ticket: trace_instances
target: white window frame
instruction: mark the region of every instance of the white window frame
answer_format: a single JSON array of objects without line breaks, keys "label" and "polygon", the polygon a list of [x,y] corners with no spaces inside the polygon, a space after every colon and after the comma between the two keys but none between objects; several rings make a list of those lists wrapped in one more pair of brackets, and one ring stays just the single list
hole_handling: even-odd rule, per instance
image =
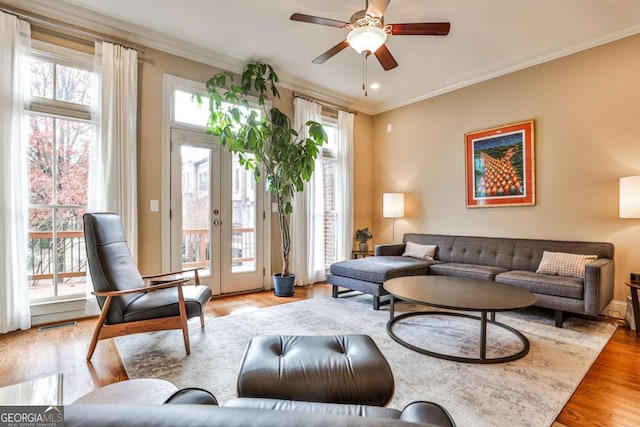
[{"label": "white window frame", "polygon": [[[328,160],[333,162],[337,164],[338,160],[339,153],[336,146],[331,147],[323,145],[321,152],[321,157],[323,161]],[[331,127],[335,129],[337,134],[338,127],[338,123],[337,119],[331,115],[327,114],[322,114],[322,123],[323,127]],[[334,210],[337,219],[338,212]],[[325,235],[323,235],[323,244],[325,243],[324,240]],[[328,272],[329,266],[326,267]],[[334,248],[336,243],[334,242]],[[334,192],[336,190],[334,187]],[[335,181],[334,184],[335,187]],[[326,212],[323,213],[326,214]]]},{"label": "white window frame", "polygon": [[[99,314],[99,309],[95,298],[88,299],[85,292],[84,294],[71,297],[54,297],[30,303],[32,324],[38,324],[56,322],[76,318],[81,318]],[[94,72],[94,57],[90,54],[32,39],[31,50],[31,57],[46,60],[87,70]],[[84,121],[91,121],[91,106],[86,106],[34,96],[32,96],[28,105],[25,109],[25,114],[51,115],[57,117],[62,116],[70,119]]]}]

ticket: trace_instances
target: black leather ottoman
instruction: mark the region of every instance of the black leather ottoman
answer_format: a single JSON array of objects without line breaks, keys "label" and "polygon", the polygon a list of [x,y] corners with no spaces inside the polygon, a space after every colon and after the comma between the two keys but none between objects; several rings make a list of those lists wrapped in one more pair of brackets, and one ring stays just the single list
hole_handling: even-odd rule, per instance
[{"label": "black leather ottoman", "polygon": [[253,338],[247,346],[238,377],[237,392],[239,397],[253,397],[304,401],[382,406],[387,405],[394,393],[394,381],[390,366],[371,338],[365,335],[313,336],[260,336]]}]

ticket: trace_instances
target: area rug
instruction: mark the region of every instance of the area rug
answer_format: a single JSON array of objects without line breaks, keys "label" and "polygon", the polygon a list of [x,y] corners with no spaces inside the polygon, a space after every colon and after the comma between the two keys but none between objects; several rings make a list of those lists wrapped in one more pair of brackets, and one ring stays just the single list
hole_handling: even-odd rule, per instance
[{"label": "area rug", "polygon": [[[222,403],[235,397],[237,375],[246,345],[253,336],[264,334],[307,335],[366,334],[372,337],[391,365],[395,380],[395,395],[389,406],[400,409],[413,400],[435,401],[448,409],[458,426],[550,426],[615,330],[611,324],[572,317],[566,320],[564,329],[555,328],[552,314],[534,309],[498,314],[497,320],[517,329],[529,339],[531,347],[528,356],[513,362],[490,365],[475,365],[438,359],[414,352],[393,341],[386,332],[386,324],[389,318],[388,308],[378,311],[372,311],[370,297],[360,296],[349,298],[316,298],[218,318],[208,318],[204,329],[199,328],[199,319],[190,321],[191,356],[185,356],[181,331],[166,331],[120,337],[115,340],[129,378],[155,377],[171,381],[179,387],[200,387],[210,390]],[[397,324],[394,331],[406,341],[432,350],[465,356],[478,356],[479,321],[456,317],[435,315],[409,318]],[[495,357],[515,352],[522,344],[502,328],[488,326],[487,357]],[[396,312],[416,311],[424,308],[399,303]]]}]

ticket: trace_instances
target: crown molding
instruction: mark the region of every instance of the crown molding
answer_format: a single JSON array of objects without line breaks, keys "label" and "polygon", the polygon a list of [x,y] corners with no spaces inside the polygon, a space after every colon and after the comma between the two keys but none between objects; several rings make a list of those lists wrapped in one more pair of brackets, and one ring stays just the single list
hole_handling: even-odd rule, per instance
[{"label": "crown molding", "polygon": [[5,5],[11,8],[18,9],[82,28],[89,29],[93,32],[114,37],[150,48],[233,72],[241,72],[246,62],[240,59],[231,57],[181,40],[116,19],[67,3],[57,0],[31,0],[27,2],[23,0],[1,0],[0,5]]},{"label": "crown molding", "polygon": [[[567,40],[563,47],[532,56],[516,63],[461,80],[449,82],[434,89],[409,96],[400,96],[390,101],[374,104],[342,95],[329,89],[292,77],[285,72],[280,72],[280,86],[307,95],[371,115],[376,115],[514,72],[640,33],[640,16],[631,18]],[[236,58],[150,30],[146,29],[58,0],[0,0],[0,5],[32,13],[82,28],[89,28],[95,32],[114,37],[228,71],[238,73],[242,71],[247,60]]]},{"label": "crown molding", "polygon": [[373,107],[369,107],[371,115],[376,115],[466,87],[557,59],[640,33],[640,17],[633,17],[625,21],[610,25],[568,40],[563,47],[545,52],[525,59],[516,63],[480,74],[464,80],[453,81],[438,88],[409,97],[401,97],[395,100],[377,104]]}]

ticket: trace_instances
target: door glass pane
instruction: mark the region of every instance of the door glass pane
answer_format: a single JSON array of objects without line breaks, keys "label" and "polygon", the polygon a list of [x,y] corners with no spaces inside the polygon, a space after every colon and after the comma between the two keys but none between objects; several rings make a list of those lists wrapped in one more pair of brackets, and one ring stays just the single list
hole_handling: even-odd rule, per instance
[{"label": "door glass pane", "polygon": [[53,124],[54,120],[52,117],[37,115],[29,115],[27,118],[28,152],[30,192],[30,202],[33,204],[51,204],[53,201],[53,170],[54,166],[53,149]]},{"label": "door glass pane", "polygon": [[80,121],[57,119],[56,133],[57,143],[57,173],[56,177],[57,187],[57,204],[64,205],[87,205],[87,195],[89,160],[89,149],[92,129],[89,123]]},{"label": "door glass pane", "polygon": [[244,167],[240,165],[238,155],[234,154],[232,162],[232,271],[234,273],[251,271],[255,271],[256,266],[256,182],[252,171],[248,171]]},{"label": "door glass pane", "polygon": [[209,179],[211,175],[210,164],[210,149],[193,147],[181,145],[182,177],[182,262],[183,268],[202,267],[206,268],[200,273],[207,276],[210,272],[210,246],[209,213],[211,204]]}]

